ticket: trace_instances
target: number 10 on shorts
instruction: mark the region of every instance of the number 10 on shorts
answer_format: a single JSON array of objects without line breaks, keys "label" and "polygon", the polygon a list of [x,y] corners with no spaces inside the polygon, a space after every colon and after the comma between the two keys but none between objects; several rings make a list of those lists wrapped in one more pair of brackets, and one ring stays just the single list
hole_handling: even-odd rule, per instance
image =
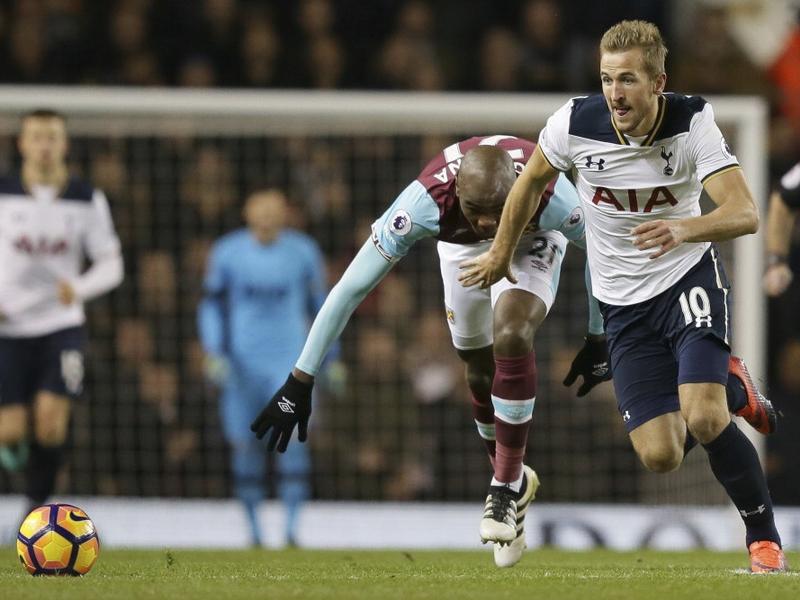
[{"label": "number 10 on shorts", "polygon": [[711,313],[711,304],[707,292],[701,287],[697,286],[692,288],[688,293],[684,292],[680,295],[679,300],[684,319],[686,325],[690,325],[694,321],[696,327],[711,327],[712,318]]}]

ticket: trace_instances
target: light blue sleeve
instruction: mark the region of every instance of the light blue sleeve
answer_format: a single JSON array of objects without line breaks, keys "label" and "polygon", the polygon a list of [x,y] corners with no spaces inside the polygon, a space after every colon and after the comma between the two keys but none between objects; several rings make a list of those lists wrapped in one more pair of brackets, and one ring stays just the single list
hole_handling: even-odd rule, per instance
[{"label": "light blue sleeve", "polygon": [[421,183],[415,180],[401,192],[394,202],[372,225],[372,242],[377,250],[387,261],[398,262],[418,240],[437,235],[439,231],[439,207]]},{"label": "light blue sleeve", "polygon": [[307,290],[308,295],[307,300],[307,308],[309,317],[313,318],[320,309],[325,299],[327,293],[326,272],[325,265],[320,248],[314,240],[307,237],[308,261],[308,270],[306,276],[308,285]]},{"label": "light blue sleeve", "polygon": [[394,261],[387,261],[382,255],[371,240],[367,240],[324,302],[314,321],[301,354],[295,367],[310,375],[315,375],[332,344],[337,340],[353,312],[366,296],[384,277],[394,265]]},{"label": "light blue sleeve", "polygon": [[[312,322],[322,307],[328,293],[326,269],[322,253],[316,242],[308,236],[306,247],[308,257],[306,279],[307,283],[306,294],[306,303],[309,322]],[[323,367],[333,361],[338,360],[340,353],[340,344],[333,342],[324,357]]]},{"label": "light blue sleeve", "polygon": [[224,246],[218,243],[211,250],[203,286],[203,297],[199,304],[197,313],[199,335],[204,351],[209,354],[222,355],[226,352],[227,336],[226,332],[227,320],[228,285],[226,271]]},{"label": "light blue sleeve", "polygon": [[[560,174],[557,179],[552,197],[540,216],[539,225],[540,229],[560,231],[575,245],[586,251],[585,236],[585,217],[577,191],[573,185],[564,174]],[[585,267],[585,281],[589,313],[588,332],[593,335],[599,335],[604,334],[603,321],[598,302],[592,294],[592,286],[588,260]]]},{"label": "light blue sleeve", "polygon": [[589,265],[587,259],[585,267],[585,283],[588,300],[589,316],[588,333],[592,335],[602,335],[604,332],[604,325],[602,316],[597,299],[593,295]]},{"label": "light blue sleeve", "polygon": [[584,214],[577,191],[573,185],[564,174],[560,174],[555,185],[554,192],[539,218],[539,227],[544,230],[560,231],[568,240],[585,249],[585,243],[583,239],[585,234],[585,221]]}]

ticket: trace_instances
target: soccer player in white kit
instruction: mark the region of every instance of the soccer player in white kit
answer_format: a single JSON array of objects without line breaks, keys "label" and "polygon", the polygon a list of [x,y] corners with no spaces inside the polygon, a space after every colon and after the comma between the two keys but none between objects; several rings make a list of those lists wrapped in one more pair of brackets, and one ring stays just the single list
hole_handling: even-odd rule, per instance
[{"label": "soccer player in white kit", "polygon": [[[505,277],[514,280],[510,258],[547,182],[560,171],[572,171],[586,216],[587,251],[594,297],[600,300],[620,413],[641,462],[655,472],[676,470],[689,448],[699,441],[707,452],[712,470],[743,517],[753,573],[783,571],[786,567],[766,482],[755,448],[730,418],[728,407],[732,396],[739,413],[764,434],[775,430],[775,414],[769,401],[758,393],[740,359],[730,356],[729,286],[713,244],[757,231],[758,212],[741,170],[714,121],[712,108],[703,98],[664,93],[666,48],[657,27],[644,21],[624,21],[610,28],[602,38],[600,68],[603,94],[571,99],[548,119],[535,153],[509,194],[494,243],[487,253],[462,265],[461,283],[486,287]],[[704,188],[718,208],[701,216],[699,198]]]},{"label": "soccer player in white kit", "polygon": [[[0,179],[0,353],[0,441],[5,467],[21,468],[27,451],[27,496],[31,507],[44,503],[53,490],[68,431],[72,400],[81,393],[84,370],[85,319],[83,303],[116,287],[123,280],[123,262],[105,194],[88,183],[69,175],[66,162],[68,143],[65,118],[53,110],[37,110],[24,115],[18,145],[23,164],[20,173]],[[87,271],[80,272],[86,256],[92,262]]]}]

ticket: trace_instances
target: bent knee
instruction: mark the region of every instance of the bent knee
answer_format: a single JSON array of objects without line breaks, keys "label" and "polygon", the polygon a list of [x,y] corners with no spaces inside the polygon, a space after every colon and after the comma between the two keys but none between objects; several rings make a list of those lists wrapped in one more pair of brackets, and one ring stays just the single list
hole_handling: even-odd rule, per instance
[{"label": "bent knee", "polygon": [[39,445],[46,447],[57,447],[63,445],[66,440],[66,431],[55,428],[45,428],[42,430],[37,431],[36,440]]},{"label": "bent knee", "polygon": [[730,422],[730,415],[726,413],[722,415],[711,414],[701,415],[697,417],[691,418],[687,421],[687,427],[692,436],[702,444],[706,444],[716,439]]},{"label": "bent knee", "polygon": [[47,447],[54,447],[62,445],[65,442],[67,433],[67,422],[62,422],[58,419],[53,419],[49,420],[46,419],[38,421],[35,425],[35,440],[41,445]]},{"label": "bent knee", "polygon": [[0,410],[0,445],[11,445],[19,442],[27,436],[27,409],[23,406],[9,406]]},{"label": "bent knee", "polygon": [[531,324],[527,322],[521,325],[513,324],[506,324],[496,329],[494,336],[494,346],[496,355],[501,356],[521,356],[527,354],[532,351],[535,331]]},{"label": "bent knee", "polygon": [[676,470],[680,465],[683,459],[683,450],[677,448],[670,447],[658,449],[642,451],[638,453],[641,462],[648,470],[659,473],[666,473]]}]

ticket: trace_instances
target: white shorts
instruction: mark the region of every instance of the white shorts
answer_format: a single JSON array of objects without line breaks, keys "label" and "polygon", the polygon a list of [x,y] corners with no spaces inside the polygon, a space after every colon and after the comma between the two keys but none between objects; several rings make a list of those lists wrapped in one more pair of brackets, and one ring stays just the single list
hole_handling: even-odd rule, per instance
[{"label": "white shorts", "polygon": [[516,289],[528,291],[542,300],[549,312],[554,300],[558,286],[562,263],[568,240],[560,232],[548,230],[525,234],[520,241],[512,262],[512,270],[519,283],[513,284],[504,278],[486,290],[476,286],[467,288],[458,283],[459,264],[469,259],[474,258],[488,250],[491,245],[490,241],[467,245],[438,242],[437,246],[443,282],[446,314],[454,347],[461,350],[471,350],[485,347],[493,344],[493,308],[500,295],[507,290]]}]

